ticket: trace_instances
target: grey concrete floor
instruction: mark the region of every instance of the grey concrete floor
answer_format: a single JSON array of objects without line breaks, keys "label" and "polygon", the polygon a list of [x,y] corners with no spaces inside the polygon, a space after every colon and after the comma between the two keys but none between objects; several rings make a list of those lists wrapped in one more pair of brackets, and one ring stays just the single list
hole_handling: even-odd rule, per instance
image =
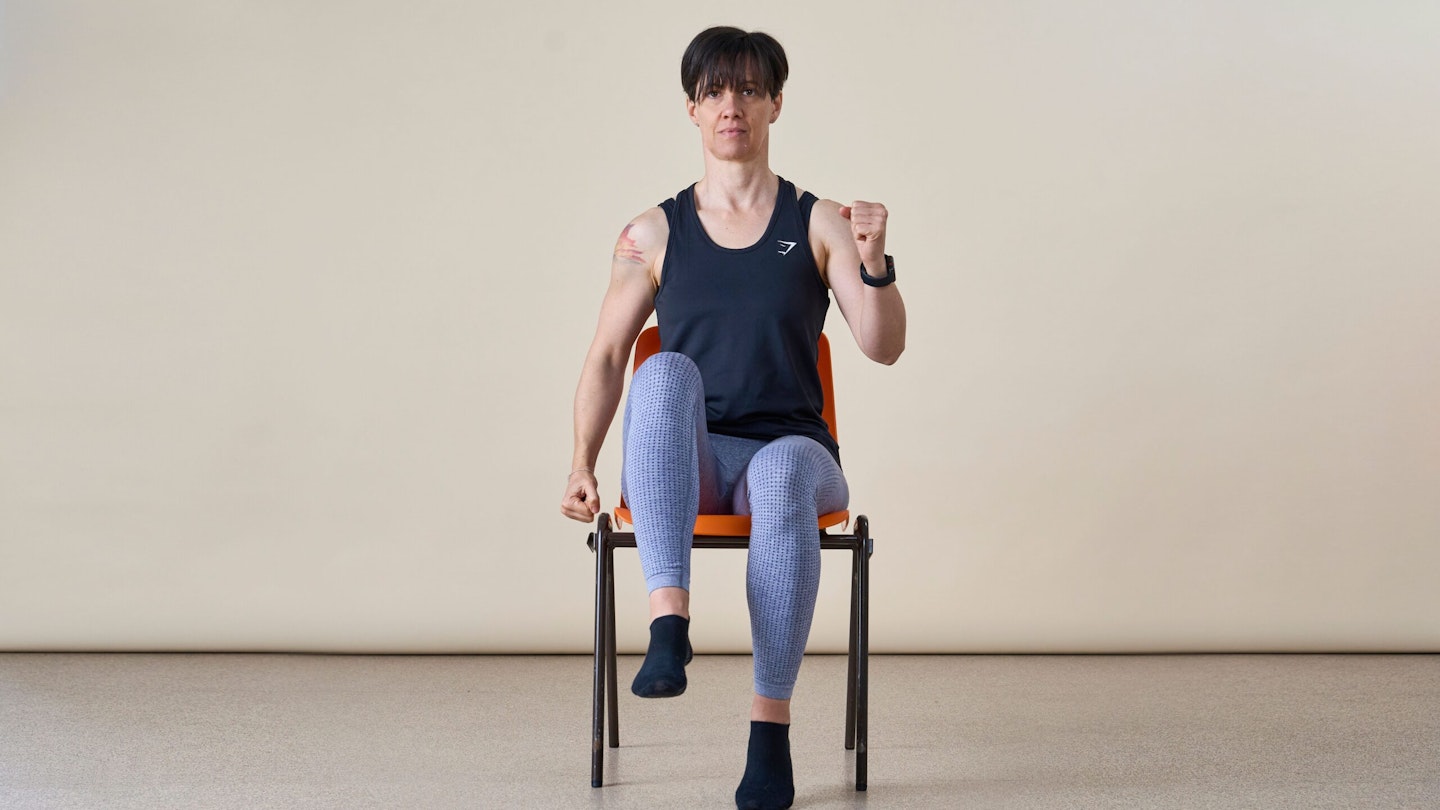
[{"label": "grey concrete floor", "polygon": [[[697,656],[686,696],[664,701],[639,701],[624,690],[640,659],[621,657],[621,749],[607,749],[607,786],[589,787],[590,658],[580,657],[0,653],[0,808],[727,808],[743,768],[751,659],[740,656]],[[1174,656],[881,656],[873,658],[869,791],[853,791],[853,753],[843,751],[844,657],[809,656],[795,698],[792,737],[800,808],[1440,808],[1440,656],[1298,655]]]}]

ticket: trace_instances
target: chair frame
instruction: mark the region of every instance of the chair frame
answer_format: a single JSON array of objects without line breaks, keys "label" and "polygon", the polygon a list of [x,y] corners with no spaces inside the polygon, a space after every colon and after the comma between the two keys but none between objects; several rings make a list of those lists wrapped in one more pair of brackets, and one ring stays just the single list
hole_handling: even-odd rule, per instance
[{"label": "chair frame", "polygon": [[[612,530],[609,513],[600,513],[595,531],[589,534],[587,543],[596,556],[596,580],[591,785],[597,788],[603,785],[605,719],[608,714],[608,743],[610,748],[619,748],[619,724],[617,695],[614,560],[615,548],[636,548],[635,533]],[[865,515],[858,515],[853,534],[833,534],[819,529],[821,550],[845,549],[852,553],[852,568],[845,738],[845,750],[855,750],[855,790],[867,791],[868,717],[869,584],[869,559],[873,551],[873,541],[869,534],[869,521]],[[693,542],[694,549],[743,549],[749,546],[749,537],[695,535]]]}]

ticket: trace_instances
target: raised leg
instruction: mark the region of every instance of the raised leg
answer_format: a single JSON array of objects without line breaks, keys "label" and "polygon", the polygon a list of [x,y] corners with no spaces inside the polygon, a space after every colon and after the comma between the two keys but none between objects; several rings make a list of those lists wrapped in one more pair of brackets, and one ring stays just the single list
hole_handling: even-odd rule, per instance
[{"label": "raised leg", "polygon": [[690,358],[674,352],[658,352],[643,363],[632,378],[624,413],[624,462],[621,481],[623,497],[632,508],[635,536],[652,608],[651,635],[645,658],[631,685],[631,692],[643,698],[666,698],[683,694],[686,687],[684,668],[690,657],[688,638],[688,596],[693,528],[699,511],[715,512],[722,501],[718,466],[707,429],[704,392],[700,371]]}]

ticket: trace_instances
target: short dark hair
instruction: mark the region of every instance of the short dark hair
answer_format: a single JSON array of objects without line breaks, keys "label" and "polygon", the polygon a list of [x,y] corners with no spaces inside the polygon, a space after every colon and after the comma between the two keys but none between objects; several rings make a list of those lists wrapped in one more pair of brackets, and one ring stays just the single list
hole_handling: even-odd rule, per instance
[{"label": "short dark hair", "polygon": [[735,27],[719,26],[704,30],[692,40],[682,57],[681,80],[687,96],[693,103],[699,94],[712,87],[735,88],[745,81],[753,81],[773,99],[779,95],[788,76],[788,64],[783,47],[771,36],[762,32],[746,32]]}]

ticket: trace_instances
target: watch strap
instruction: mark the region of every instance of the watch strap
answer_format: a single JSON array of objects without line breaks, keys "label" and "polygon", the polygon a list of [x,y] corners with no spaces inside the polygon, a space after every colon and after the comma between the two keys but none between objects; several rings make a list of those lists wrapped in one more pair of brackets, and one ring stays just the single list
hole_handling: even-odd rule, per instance
[{"label": "watch strap", "polygon": [[884,276],[878,278],[870,275],[866,270],[863,261],[860,266],[860,273],[862,281],[867,285],[873,287],[882,287],[887,286],[895,282],[895,273],[893,257],[889,254],[885,254],[885,266],[886,272]]}]

